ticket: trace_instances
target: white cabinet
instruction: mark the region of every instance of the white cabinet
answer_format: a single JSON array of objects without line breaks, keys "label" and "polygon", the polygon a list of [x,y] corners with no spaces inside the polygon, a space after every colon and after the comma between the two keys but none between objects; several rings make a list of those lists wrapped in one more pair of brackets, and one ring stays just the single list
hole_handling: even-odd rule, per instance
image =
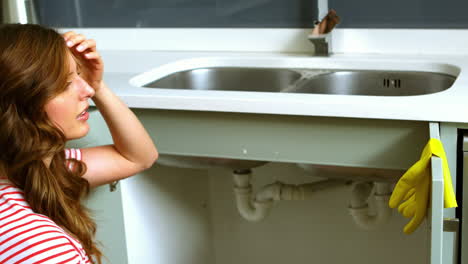
[{"label": "white cabinet", "polygon": [[[431,157],[431,164],[432,180],[431,189],[431,201],[430,203],[431,209],[427,219],[429,222],[429,228],[431,241],[430,248],[430,264],[446,264],[449,262],[444,262],[443,250],[444,244],[443,234],[444,208],[444,184],[443,177],[442,162],[439,157]],[[438,123],[430,123],[430,138],[440,139],[439,127]],[[447,256],[446,258],[454,257],[452,256]]]},{"label": "white cabinet", "polygon": [[[297,263],[307,263],[315,258],[323,264],[340,262],[357,263],[395,263],[447,264],[455,261],[453,234],[444,231],[443,180],[440,158],[432,158],[432,213],[415,234],[408,236],[401,233],[406,220],[396,213],[388,227],[375,233],[356,229],[347,211],[347,188],[320,196],[318,200],[280,204],[264,222],[256,224],[247,223],[238,215],[234,205],[230,172],[225,170],[193,170],[156,167],[122,182],[116,192],[109,192],[108,186],[102,186],[90,201],[91,208],[98,211],[98,235],[105,247],[104,251],[111,263],[149,263],[168,264],[193,262],[206,264],[278,262],[289,259]],[[194,155],[265,160],[272,163],[255,171],[260,175],[257,181],[281,179],[295,181],[307,181],[310,176],[292,163],[339,165],[393,169],[406,169],[417,160],[429,137],[439,138],[439,124],[422,122],[333,118],[274,116],[247,114],[144,110],[135,110],[154,139],[161,154]],[[94,110],[90,118],[91,135],[73,144],[80,147],[110,143],[110,136],[99,113]],[[362,248],[360,253],[353,252],[352,247]],[[451,147],[447,156],[453,160]]]}]

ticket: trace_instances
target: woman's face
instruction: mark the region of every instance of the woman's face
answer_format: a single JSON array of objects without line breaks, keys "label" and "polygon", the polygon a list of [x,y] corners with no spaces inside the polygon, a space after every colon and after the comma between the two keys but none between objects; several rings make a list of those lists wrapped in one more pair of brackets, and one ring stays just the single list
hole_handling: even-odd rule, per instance
[{"label": "woman's face", "polygon": [[82,79],[77,71],[77,65],[71,54],[69,54],[70,68],[69,82],[66,90],[46,103],[45,110],[49,118],[64,134],[67,140],[80,138],[86,135],[89,130],[89,126],[87,122],[89,115],[87,111],[89,106],[88,99],[94,96],[94,89],[88,85],[86,81]]}]

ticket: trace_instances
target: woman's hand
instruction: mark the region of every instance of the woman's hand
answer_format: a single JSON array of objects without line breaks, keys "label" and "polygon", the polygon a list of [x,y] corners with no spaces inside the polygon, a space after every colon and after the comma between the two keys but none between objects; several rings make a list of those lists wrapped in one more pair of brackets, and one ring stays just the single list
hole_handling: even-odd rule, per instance
[{"label": "woman's hand", "polygon": [[83,34],[77,34],[72,31],[70,31],[63,34],[65,40],[67,45],[73,53],[80,61],[77,62],[80,66],[81,75],[86,82],[97,92],[100,88],[102,84],[104,65],[103,61],[100,55],[96,49],[96,42],[92,39],[87,39]]}]

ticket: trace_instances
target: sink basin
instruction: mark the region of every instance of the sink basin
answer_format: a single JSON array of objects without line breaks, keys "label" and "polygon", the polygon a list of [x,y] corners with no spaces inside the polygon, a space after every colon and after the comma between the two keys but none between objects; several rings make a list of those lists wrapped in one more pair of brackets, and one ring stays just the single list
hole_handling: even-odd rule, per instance
[{"label": "sink basin", "polygon": [[229,67],[222,67],[218,68],[214,67],[212,68],[204,68],[187,70],[173,73],[148,84],[143,86],[154,88],[161,87],[173,89],[208,90],[241,91],[272,92],[279,92],[287,88],[292,85],[301,78],[301,74],[295,70],[268,68],[251,68]]},{"label": "sink basin", "polygon": [[404,96],[429,94],[439,92],[447,89],[452,86],[456,77],[446,74],[427,72],[365,71],[339,71],[319,75],[309,78],[297,85],[287,92],[304,93],[329,94],[355,95],[392,96]]},{"label": "sink basin", "polygon": [[457,77],[448,74],[429,72],[407,71],[342,70],[330,69],[299,69],[232,67],[206,67],[174,72],[143,85],[143,87],[154,88],[231,91],[266,92],[275,92],[317,94],[361,95],[382,96],[405,96],[431,94],[445,90],[451,87]]}]

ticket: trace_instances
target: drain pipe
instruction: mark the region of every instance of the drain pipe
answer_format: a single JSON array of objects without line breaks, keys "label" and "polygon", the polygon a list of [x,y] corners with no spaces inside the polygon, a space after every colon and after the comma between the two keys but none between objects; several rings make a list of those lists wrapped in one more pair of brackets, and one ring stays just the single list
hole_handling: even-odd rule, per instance
[{"label": "drain pipe", "polygon": [[269,212],[275,201],[286,200],[303,200],[310,199],[315,192],[334,187],[343,186],[346,182],[342,180],[328,180],[312,183],[297,185],[291,185],[280,182],[276,182],[265,186],[260,189],[253,200],[253,194],[252,187],[250,183],[251,175],[251,170],[238,170],[233,172],[234,190],[238,210],[242,217],[249,221],[257,222],[265,218]]},{"label": "drain pipe", "polygon": [[[368,182],[357,182],[352,187],[349,211],[358,227],[367,230],[372,230],[381,226],[387,222],[392,214],[392,210],[389,208],[388,203],[391,193],[391,183],[377,182],[373,184]],[[376,206],[376,215],[369,215],[369,207],[367,201],[371,194],[373,187],[375,187],[374,197]]]},{"label": "drain pipe", "polygon": [[270,210],[273,204],[273,200],[256,201],[252,201],[252,187],[250,183],[251,174],[251,170],[239,170],[233,172],[234,186],[234,191],[236,199],[236,203],[238,210],[242,217],[249,221],[254,221],[254,222],[262,220],[266,216]]}]

